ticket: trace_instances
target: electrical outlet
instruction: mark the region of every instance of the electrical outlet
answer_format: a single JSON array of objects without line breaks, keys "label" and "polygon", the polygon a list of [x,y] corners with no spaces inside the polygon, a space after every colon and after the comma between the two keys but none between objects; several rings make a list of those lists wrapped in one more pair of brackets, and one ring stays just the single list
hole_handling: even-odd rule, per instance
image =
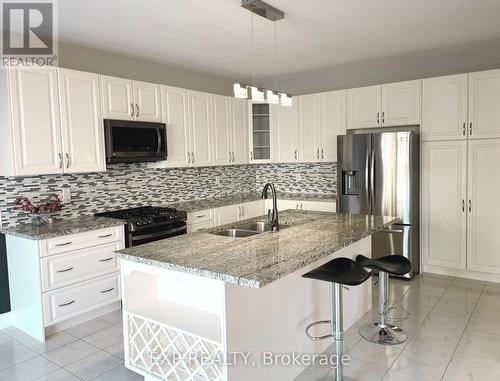
[{"label": "electrical outlet", "polygon": [[295,180],[296,182],[300,182],[301,180],[301,174],[299,173],[295,175]]},{"label": "electrical outlet", "polygon": [[216,185],[220,185],[220,176],[215,176],[215,181]]},{"label": "electrical outlet", "polygon": [[62,200],[63,202],[67,202],[71,201],[71,193],[70,188],[63,188],[62,191]]}]

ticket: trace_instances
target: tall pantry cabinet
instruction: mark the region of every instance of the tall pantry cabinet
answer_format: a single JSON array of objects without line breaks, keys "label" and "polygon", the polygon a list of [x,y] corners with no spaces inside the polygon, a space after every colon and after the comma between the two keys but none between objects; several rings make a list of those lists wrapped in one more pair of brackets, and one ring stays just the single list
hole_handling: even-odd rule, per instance
[{"label": "tall pantry cabinet", "polygon": [[423,83],[422,148],[422,252],[424,270],[454,273],[448,269],[458,269],[461,274],[468,274],[472,277],[478,277],[478,273],[500,274],[500,238],[498,217],[500,213],[500,111],[500,69],[481,72],[426,79]]}]

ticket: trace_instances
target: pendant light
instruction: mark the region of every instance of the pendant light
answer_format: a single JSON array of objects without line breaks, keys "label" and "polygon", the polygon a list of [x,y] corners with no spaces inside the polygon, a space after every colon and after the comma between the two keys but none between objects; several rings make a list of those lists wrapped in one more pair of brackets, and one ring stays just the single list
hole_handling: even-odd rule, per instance
[{"label": "pendant light", "polygon": [[[233,88],[235,98],[246,98],[256,102],[266,102],[270,104],[280,104],[286,106],[293,106],[292,95],[277,91],[278,85],[278,77],[277,40],[276,21],[284,18],[284,13],[260,0],[242,0],[242,7],[251,11],[251,38],[252,60],[252,86],[246,86],[240,83],[234,83]],[[255,86],[255,68],[254,35],[254,13],[274,22],[274,28],[275,68],[275,77],[274,90],[263,89]]]}]

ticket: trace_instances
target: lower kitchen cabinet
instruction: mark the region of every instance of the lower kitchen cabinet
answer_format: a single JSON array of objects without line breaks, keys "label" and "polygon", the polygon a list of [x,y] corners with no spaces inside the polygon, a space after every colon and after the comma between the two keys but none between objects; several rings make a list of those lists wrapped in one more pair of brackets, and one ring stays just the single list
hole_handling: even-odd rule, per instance
[{"label": "lower kitchen cabinet", "polygon": [[11,298],[12,319],[14,326],[40,341],[44,342],[47,336],[103,314],[120,308],[121,294],[120,289],[119,264],[113,253],[125,247],[123,225],[108,228],[37,241],[8,235],[6,240]]},{"label": "lower kitchen cabinet", "polygon": [[187,218],[187,233],[193,233],[200,230],[210,228],[214,226],[214,209],[209,209],[193,212],[188,213]]},{"label": "lower kitchen cabinet", "polygon": [[264,214],[264,200],[259,200],[245,203],[226,206],[215,209],[215,226],[227,224],[237,221],[242,220],[253,218],[260,216]]},{"label": "lower kitchen cabinet", "polygon": [[[283,200],[279,199],[278,202],[278,210],[284,210],[291,209],[313,211],[336,212],[336,202],[307,201],[303,201]],[[268,208],[272,208],[272,200],[267,200],[268,204]]]}]

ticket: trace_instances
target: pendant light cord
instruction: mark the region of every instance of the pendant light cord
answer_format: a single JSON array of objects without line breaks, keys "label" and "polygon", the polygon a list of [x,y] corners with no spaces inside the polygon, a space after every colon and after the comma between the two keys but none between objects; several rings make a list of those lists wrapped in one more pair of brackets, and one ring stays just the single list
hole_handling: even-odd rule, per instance
[{"label": "pendant light cord", "polygon": [[274,91],[278,91],[278,62],[277,43],[277,34],[276,21],[274,21],[274,33],[275,61],[275,86]]},{"label": "pendant light cord", "polygon": [[255,87],[255,66],[254,47],[254,21],[253,12],[249,12],[251,13],[251,27],[252,51],[252,86]]}]

